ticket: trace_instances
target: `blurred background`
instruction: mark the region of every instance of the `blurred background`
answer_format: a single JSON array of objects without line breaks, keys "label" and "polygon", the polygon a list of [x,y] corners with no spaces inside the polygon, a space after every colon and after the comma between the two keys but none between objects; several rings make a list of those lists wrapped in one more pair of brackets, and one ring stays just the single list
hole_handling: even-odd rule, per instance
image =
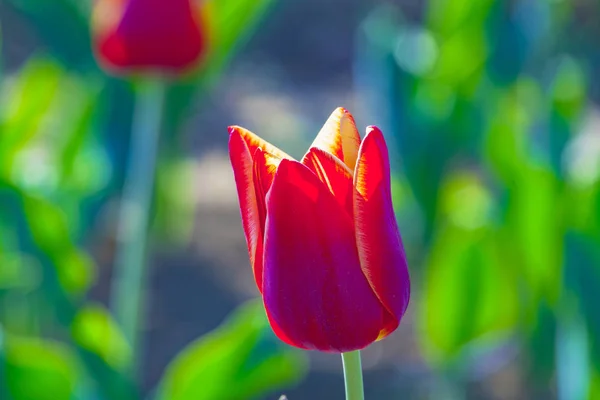
[{"label": "blurred background", "polygon": [[131,129],[139,83],[136,78],[112,77],[99,68],[92,53],[89,0],[4,0],[0,2],[1,49],[0,100],[0,400],[232,399],[343,399],[344,389],[339,355],[297,351],[276,340],[265,320],[248,261],[235,187],[227,153],[227,125],[242,125],[299,158],[337,105],[352,111],[362,134],[366,125],[380,125],[387,138],[393,164],[393,196],[411,270],[413,296],[408,312],[396,333],[362,352],[367,399],[600,399],[600,3],[590,0],[332,0],[328,1],[214,0],[204,2],[214,43],[193,74],[167,83],[155,184],[151,204],[138,344],[133,346],[114,313],[111,298],[120,278],[115,269],[119,213],[129,156]]}]

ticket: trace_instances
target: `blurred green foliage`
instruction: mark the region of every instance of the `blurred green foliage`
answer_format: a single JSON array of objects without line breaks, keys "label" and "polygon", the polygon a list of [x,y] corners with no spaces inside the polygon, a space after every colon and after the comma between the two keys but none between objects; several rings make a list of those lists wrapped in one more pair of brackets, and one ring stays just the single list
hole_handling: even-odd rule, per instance
[{"label": "blurred green foliage", "polygon": [[[127,155],[135,82],[106,76],[96,65],[92,54],[89,21],[92,1],[11,0],[8,5],[28,22],[48,52],[33,55],[16,71],[1,80],[0,115],[0,398],[10,400],[136,399],[142,396],[139,387],[126,371],[131,364],[131,348],[108,310],[88,299],[88,292],[96,279],[96,265],[86,250],[92,224],[111,198],[120,192]],[[260,306],[244,306],[222,327],[193,343],[169,366],[160,386],[165,398],[237,398],[255,397],[298,380],[303,375],[304,361],[299,354],[280,344],[271,333]],[[221,0],[205,3],[211,34],[211,45],[207,56],[196,73],[180,81],[170,83],[168,107],[165,111],[164,144],[156,184],[154,234],[183,245],[189,237],[193,211],[189,193],[189,165],[182,156],[176,135],[192,103],[214,83],[234,52],[251,32],[273,1]],[[206,383],[214,386],[210,396],[203,388]]]},{"label": "blurred green foliage", "polygon": [[98,356],[113,368],[120,371],[124,371],[131,361],[131,349],[109,312],[100,305],[88,304],[79,310],[71,326],[72,336],[76,344],[82,348]]},{"label": "blurred green foliage", "polygon": [[59,343],[35,339],[6,338],[5,378],[12,397],[16,400],[68,400],[74,398],[79,374],[79,370],[75,356],[69,348]]},{"label": "blurred green foliage", "polygon": [[199,399],[197,400],[242,399],[254,398],[262,393],[270,391],[295,381],[298,376],[298,370],[305,369],[305,363],[298,353],[280,342],[270,330],[263,307],[262,302],[252,302],[242,306],[219,328],[189,346],[171,363],[160,386],[158,399],[170,400]]},{"label": "blurred green foliage", "polygon": [[[547,397],[556,384],[559,399],[595,398],[600,364],[597,343],[600,315],[593,305],[600,304],[598,284],[600,237],[600,159],[598,126],[592,126],[593,133],[582,131],[582,125],[593,107],[587,92],[594,77],[587,72],[593,50],[582,53],[579,42],[569,41],[570,31],[577,25],[576,2],[435,0],[428,3],[421,23],[410,22],[397,7],[389,5],[378,8],[365,20],[359,35],[357,81],[367,94],[375,86],[385,95],[373,100],[373,111],[383,120],[397,145],[396,151],[401,161],[397,174],[398,213],[416,277],[417,316],[423,353],[440,374],[450,376],[459,385],[470,378],[462,373],[503,346],[516,346],[534,386],[545,387]],[[509,356],[501,365],[512,361]]]}]

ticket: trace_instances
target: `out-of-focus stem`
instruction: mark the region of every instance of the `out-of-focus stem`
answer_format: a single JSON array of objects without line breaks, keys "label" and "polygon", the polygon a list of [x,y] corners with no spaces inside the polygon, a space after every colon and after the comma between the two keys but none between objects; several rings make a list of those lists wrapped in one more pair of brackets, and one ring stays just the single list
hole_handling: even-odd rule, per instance
[{"label": "out-of-focus stem", "polygon": [[133,373],[139,350],[139,333],[142,322],[142,303],[145,279],[145,261],[148,223],[154,184],[156,159],[164,97],[164,83],[158,79],[142,81],[137,89],[128,164],[120,209],[118,233],[118,244],[111,297],[111,308],[117,321],[121,327],[126,338],[132,346],[132,359],[131,372]]},{"label": "out-of-focus stem", "polygon": [[364,400],[363,380],[361,362],[360,351],[357,351],[342,353],[343,369],[345,382],[346,400]]},{"label": "out-of-focus stem", "polygon": [[557,398],[561,400],[582,400],[588,398],[588,394],[590,382],[588,338],[584,318],[581,314],[576,296],[567,291],[562,296],[558,314],[556,344],[556,356]]}]

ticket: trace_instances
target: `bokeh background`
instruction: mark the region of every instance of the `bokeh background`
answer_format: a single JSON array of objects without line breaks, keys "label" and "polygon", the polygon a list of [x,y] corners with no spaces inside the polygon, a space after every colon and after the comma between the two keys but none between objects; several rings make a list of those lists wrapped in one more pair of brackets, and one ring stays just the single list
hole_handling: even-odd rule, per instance
[{"label": "bokeh background", "polygon": [[109,76],[96,65],[90,45],[90,0],[4,0],[0,2],[1,49],[0,102],[0,400],[233,399],[341,399],[344,395],[339,355],[298,352],[276,340],[265,321],[248,262],[234,182],[227,154],[227,125],[241,124],[300,158],[334,107],[344,106],[353,113],[362,132],[368,124],[382,127],[392,156],[394,203],[409,260],[413,285],[410,309],[396,333],[362,352],[368,399],[600,399],[600,3],[590,0],[331,0],[327,1],[207,0],[212,32],[219,39],[195,74],[168,84],[152,207],[139,349],[132,348],[111,310],[119,203],[123,191],[138,80]]}]

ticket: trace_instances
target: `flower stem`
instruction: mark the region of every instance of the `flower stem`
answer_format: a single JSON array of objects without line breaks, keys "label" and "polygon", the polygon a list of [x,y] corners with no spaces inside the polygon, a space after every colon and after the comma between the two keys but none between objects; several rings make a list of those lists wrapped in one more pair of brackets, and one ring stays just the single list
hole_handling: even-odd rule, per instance
[{"label": "flower stem", "polygon": [[343,369],[345,382],[346,400],[363,400],[364,398],[363,380],[361,363],[360,352],[359,350],[351,352],[342,353]]},{"label": "flower stem", "polygon": [[142,324],[142,303],[144,282],[145,258],[148,222],[154,184],[156,159],[164,97],[164,83],[158,79],[142,81],[137,89],[128,164],[125,179],[124,189],[121,202],[117,238],[118,244],[111,297],[111,306],[113,313],[132,349],[131,373],[135,370],[134,360],[137,360],[139,332]]},{"label": "flower stem", "polygon": [[562,294],[558,309],[558,316],[555,349],[557,362],[556,366],[557,396],[558,400],[571,399],[585,399],[589,391],[590,377],[589,343],[585,320],[581,312],[577,297],[563,289],[566,292]]}]

